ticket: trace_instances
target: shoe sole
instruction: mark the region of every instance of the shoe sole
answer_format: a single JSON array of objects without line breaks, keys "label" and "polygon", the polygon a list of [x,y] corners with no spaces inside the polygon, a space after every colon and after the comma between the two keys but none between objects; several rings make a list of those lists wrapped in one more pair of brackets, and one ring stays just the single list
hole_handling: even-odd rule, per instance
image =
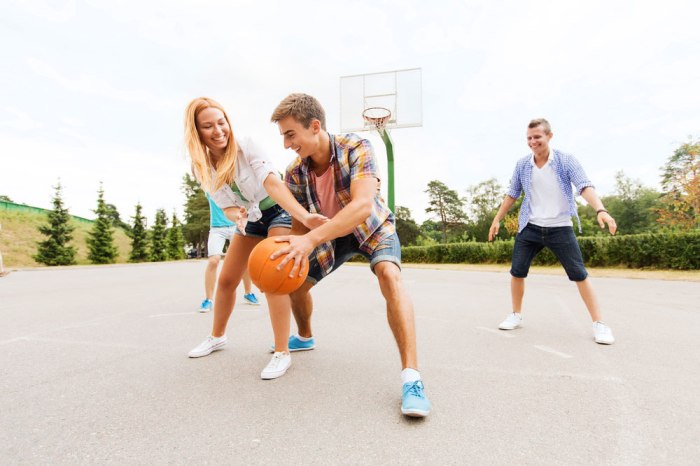
[{"label": "shoe sole", "polygon": [[417,417],[421,418],[426,417],[428,416],[430,411],[427,411],[415,409],[407,409],[401,408],[401,412],[405,415],[411,417]]},{"label": "shoe sole", "polygon": [[260,302],[256,303],[245,300],[245,303],[248,305],[256,306],[260,306],[262,304],[258,303]]},{"label": "shoe sole", "polygon": [[281,377],[286,374],[287,371],[291,365],[291,363],[288,367],[284,369],[284,371],[272,373],[261,373],[261,379],[264,380],[272,380]]},{"label": "shoe sole", "polygon": [[[315,349],[315,344],[314,346],[306,348],[296,348],[294,349],[288,348],[288,350],[290,353],[302,351],[307,351]],[[274,353],[276,351],[275,350],[274,346],[271,346],[269,350],[270,353]]]},{"label": "shoe sole", "polygon": [[615,343],[615,341],[605,341],[594,339],[594,340],[597,344],[606,345],[611,345]]},{"label": "shoe sole", "polygon": [[518,325],[513,327],[509,327],[499,326],[498,328],[501,330],[513,330],[521,327],[521,324]]},{"label": "shoe sole", "polygon": [[196,358],[203,357],[209,355],[213,352],[218,350],[225,346],[225,342],[212,347],[212,348],[209,352],[201,353],[202,354],[194,353],[189,353],[188,356],[190,358]]}]

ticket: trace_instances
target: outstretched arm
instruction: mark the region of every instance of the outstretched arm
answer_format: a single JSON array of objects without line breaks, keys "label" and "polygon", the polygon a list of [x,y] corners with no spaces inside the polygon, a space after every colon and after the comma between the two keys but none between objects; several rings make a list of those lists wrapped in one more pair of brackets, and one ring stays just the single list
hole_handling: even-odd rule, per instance
[{"label": "outstretched arm", "polygon": [[495,217],[489,230],[488,240],[491,241],[495,238],[499,231],[500,227],[500,221],[505,217],[507,213],[517,200],[510,196],[506,195]]},{"label": "outstretched arm", "polygon": [[601,229],[604,229],[606,223],[611,234],[614,235],[617,229],[616,223],[614,219],[605,209],[602,202],[593,187],[585,187],[581,193],[581,195],[592,208],[597,212],[596,219]]},{"label": "outstretched arm", "polygon": [[289,213],[293,218],[298,220],[304,224],[308,229],[313,229],[322,225],[328,221],[327,217],[319,214],[314,214],[310,213],[303,208],[278,176],[271,172],[266,178],[263,184],[265,189],[272,199]]}]

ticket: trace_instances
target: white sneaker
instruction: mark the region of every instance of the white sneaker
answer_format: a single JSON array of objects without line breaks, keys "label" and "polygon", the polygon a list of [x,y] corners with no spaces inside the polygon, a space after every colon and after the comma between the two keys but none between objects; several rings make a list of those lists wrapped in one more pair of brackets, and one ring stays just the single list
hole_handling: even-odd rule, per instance
[{"label": "white sneaker", "polygon": [[520,313],[511,313],[505,320],[500,323],[498,328],[502,330],[512,330],[517,328],[521,326],[522,322],[522,317]]},{"label": "white sneaker", "polygon": [[225,345],[227,341],[227,335],[222,335],[224,336],[218,337],[208,336],[205,340],[196,347],[189,352],[188,355],[191,358],[197,358],[209,355],[214,351],[221,349]]},{"label": "white sneaker", "polygon": [[261,378],[265,380],[274,379],[284,375],[291,364],[291,357],[289,353],[281,352],[275,352],[267,366],[263,370],[261,373]]},{"label": "white sneaker", "polygon": [[596,343],[609,345],[614,343],[615,341],[611,328],[604,323],[599,321],[593,323],[594,339]]}]

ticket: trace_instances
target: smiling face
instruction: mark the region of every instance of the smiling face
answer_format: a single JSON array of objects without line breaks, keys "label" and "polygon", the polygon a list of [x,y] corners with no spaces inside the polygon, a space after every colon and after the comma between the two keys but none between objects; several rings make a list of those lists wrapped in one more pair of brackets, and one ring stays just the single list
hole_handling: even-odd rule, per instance
[{"label": "smiling face", "polygon": [[284,141],[284,147],[295,151],[299,157],[303,159],[320,153],[320,149],[322,141],[320,136],[322,132],[320,121],[316,119],[312,120],[308,128],[305,128],[303,124],[297,121],[294,117],[290,115],[278,121],[278,126]]},{"label": "smiling face", "polygon": [[222,155],[228,145],[230,134],[230,128],[223,111],[213,107],[208,107],[200,112],[196,117],[196,124],[198,133],[201,140],[208,149],[215,155]]},{"label": "smiling face", "polygon": [[543,125],[540,125],[533,128],[528,128],[527,133],[527,144],[536,156],[544,157],[548,156],[550,150],[549,143],[553,135],[551,132],[547,133]]}]

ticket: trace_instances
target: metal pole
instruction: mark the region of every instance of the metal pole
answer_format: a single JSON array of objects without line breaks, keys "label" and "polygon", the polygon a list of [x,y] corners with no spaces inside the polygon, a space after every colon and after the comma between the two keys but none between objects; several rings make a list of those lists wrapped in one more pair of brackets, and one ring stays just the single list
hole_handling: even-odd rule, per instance
[{"label": "metal pole", "polygon": [[389,133],[385,128],[378,131],[386,147],[387,159],[388,183],[388,208],[395,214],[394,189],[394,163],[393,144]]}]

